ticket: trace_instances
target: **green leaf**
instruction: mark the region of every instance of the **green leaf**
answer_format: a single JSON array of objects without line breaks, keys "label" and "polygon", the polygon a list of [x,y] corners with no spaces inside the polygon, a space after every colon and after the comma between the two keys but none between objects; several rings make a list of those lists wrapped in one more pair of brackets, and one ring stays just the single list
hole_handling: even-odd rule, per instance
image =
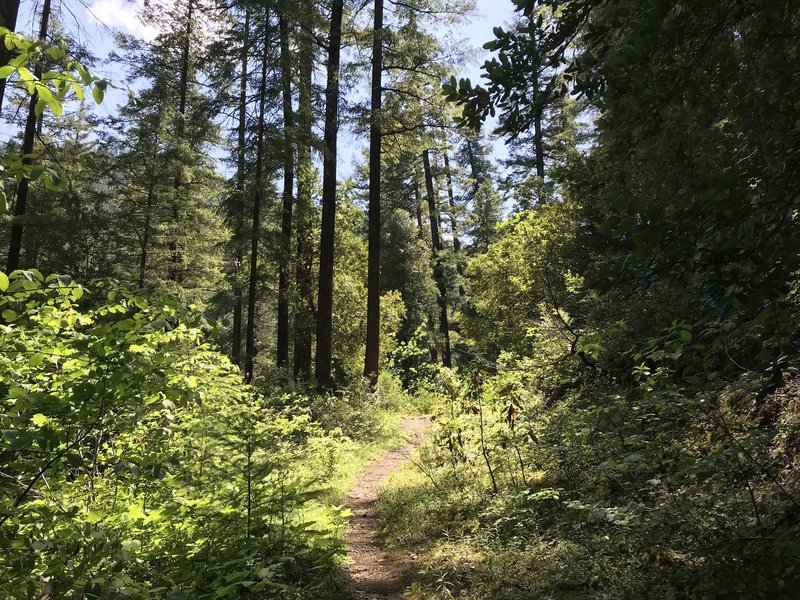
[{"label": "green leaf", "polygon": [[0,292],[5,292],[8,288],[10,283],[8,278],[4,273],[0,272]]},{"label": "green leaf", "polygon": [[48,102],[50,108],[56,116],[63,116],[63,107],[60,101],[54,97]]},{"label": "green leaf", "polygon": [[9,76],[14,72],[17,70],[12,66],[10,65],[6,65],[2,67],[0,67],[0,79],[5,79]]},{"label": "green leaf", "polygon": [[[46,172],[46,167],[42,165],[35,165],[31,168],[30,175],[30,179],[33,181],[37,180]],[[36,113],[39,114],[41,113]]]},{"label": "green leaf", "polygon": [[76,63],[75,68],[80,76],[85,85],[91,83],[92,78],[88,70],[80,63]]},{"label": "green leaf", "polygon": [[99,510],[89,509],[86,519],[87,523],[96,523],[103,519],[105,515],[102,511]]},{"label": "green leaf", "polygon": [[98,105],[102,103],[104,98],[104,91],[99,85],[95,85],[92,90],[92,94],[95,101]]},{"label": "green leaf", "polygon": [[36,426],[41,428],[46,425],[49,421],[48,417],[41,413],[37,413],[30,419]]},{"label": "green leaf", "polygon": [[50,57],[54,60],[59,60],[64,58],[65,54],[63,50],[57,46],[50,46],[47,51]]},{"label": "green leaf", "polygon": [[31,82],[35,80],[34,76],[25,66],[20,66],[18,70],[21,80],[25,82]]}]

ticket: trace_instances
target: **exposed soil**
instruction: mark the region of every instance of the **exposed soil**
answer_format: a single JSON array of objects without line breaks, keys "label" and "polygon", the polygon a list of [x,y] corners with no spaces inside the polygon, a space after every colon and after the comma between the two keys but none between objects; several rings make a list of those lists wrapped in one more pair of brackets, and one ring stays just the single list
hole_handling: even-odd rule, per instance
[{"label": "exposed soil", "polygon": [[348,495],[346,501],[353,513],[345,533],[348,552],[348,571],[353,584],[354,596],[357,600],[400,600],[409,582],[408,566],[392,560],[387,553],[382,540],[377,511],[378,490],[385,480],[410,458],[411,454],[422,442],[426,428],[430,421],[429,416],[403,418],[403,428],[408,437],[407,444],[387,453],[371,465]]}]

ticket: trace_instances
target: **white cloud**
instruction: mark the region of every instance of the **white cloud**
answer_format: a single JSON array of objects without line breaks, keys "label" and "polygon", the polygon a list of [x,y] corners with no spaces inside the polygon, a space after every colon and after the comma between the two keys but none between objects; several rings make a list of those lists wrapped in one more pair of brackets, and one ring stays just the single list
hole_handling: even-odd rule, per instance
[{"label": "white cloud", "polygon": [[[163,30],[156,24],[143,22],[140,15],[145,12],[163,11],[175,8],[176,0],[149,0],[145,8],[145,0],[93,0],[91,5],[86,9],[89,17],[93,20],[107,26],[125,32],[150,43]],[[195,11],[195,17],[201,24],[198,30],[204,43],[208,43],[223,32],[227,25],[223,18],[214,20],[210,15],[210,11],[204,11],[203,6],[209,7],[211,3],[205,3],[201,0],[195,0],[195,7],[200,9]]]},{"label": "white cloud", "polygon": [[104,25],[124,32],[146,41],[152,41],[159,33],[157,28],[142,22],[140,14],[144,7],[144,0],[95,0],[87,9],[90,18]]}]

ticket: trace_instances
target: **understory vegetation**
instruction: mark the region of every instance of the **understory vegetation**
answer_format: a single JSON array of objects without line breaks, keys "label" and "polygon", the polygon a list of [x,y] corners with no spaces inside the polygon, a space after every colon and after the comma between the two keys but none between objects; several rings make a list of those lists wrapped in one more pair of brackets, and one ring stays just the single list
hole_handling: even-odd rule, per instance
[{"label": "understory vegetation", "polygon": [[391,416],[404,400],[385,383],[375,395],[367,389],[349,391],[346,403],[312,399],[298,391],[266,396],[242,384],[238,370],[213,347],[213,326],[196,312],[168,297],[148,298],[105,283],[84,288],[67,277],[44,277],[33,269],[0,280],[3,327],[0,378],[7,405],[2,417],[4,476],[0,567],[5,575],[0,587],[3,598],[65,597],[200,598],[238,597],[244,593],[300,598],[347,596],[338,564],[344,548],[340,530],[348,514],[338,503],[356,475],[380,448],[397,442],[397,426]]},{"label": "understory vegetation", "polygon": [[[486,87],[453,81],[445,91],[463,106],[467,122],[481,121],[490,107],[502,111],[501,127],[513,140],[538,126],[546,100],[523,96],[530,62],[583,91],[598,111],[594,147],[551,167],[557,201],[526,203],[498,229],[496,240],[467,263],[472,299],[457,318],[465,348],[483,358],[457,374],[443,370],[432,390],[439,425],[417,472],[386,490],[382,500],[385,526],[397,549],[419,557],[418,597],[487,599],[800,598],[799,373],[798,335],[797,186],[799,136],[795,85],[778,80],[783,69],[798,72],[798,17],[782,3],[649,3],[640,11],[631,3],[517,2],[536,26],[496,32],[495,48],[503,59],[486,65]],[[558,16],[548,26],[548,7]]]}]

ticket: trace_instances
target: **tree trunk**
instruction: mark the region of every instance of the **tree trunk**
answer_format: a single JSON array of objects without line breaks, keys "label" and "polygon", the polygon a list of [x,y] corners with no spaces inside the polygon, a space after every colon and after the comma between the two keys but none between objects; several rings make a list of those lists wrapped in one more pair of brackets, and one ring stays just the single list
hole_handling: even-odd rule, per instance
[{"label": "tree trunk", "polygon": [[461,250],[461,246],[457,230],[457,223],[455,213],[456,206],[454,196],[452,177],[448,153],[445,150],[444,155],[444,163],[448,198],[448,202],[450,209],[450,217],[453,240],[453,247],[454,251],[458,252]]},{"label": "tree trunk", "polygon": [[139,267],[139,271],[138,288],[143,289],[146,284],[146,273],[149,247],[152,235],[152,211],[154,200],[154,193],[155,181],[152,179],[148,189],[148,193],[145,210],[143,230],[141,240],[141,247]]},{"label": "tree trunk", "polygon": [[379,367],[380,333],[380,247],[381,221],[380,209],[381,161],[381,124],[382,76],[383,0],[375,0],[374,9],[373,44],[371,91],[371,113],[369,163],[368,251],[368,276],[367,323],[364,374],[369,377],[373,385],[377,382]]},{"label": "tree trunk", "polygon": [[263,160],[265,120],[265,107],[267,67],[269,44],[269,24],[270,12],[267,8],[265,18],[264,45],[259,93],[259,109],[256,152],[255,186],[252,219],[248,306],[246,333],[246,349],[244,378],[246,383],[252,382],[255,351],[254,333],[255,329],[258,258],[258,249],[260,238],[260,213],[263,196]]},{"label": "tree trunk", "polygon": [[429,152],[426,148],[422,153],[430,222],[434,265],[434,278],[436,282],[438,291],[439,319],[439,331],[443,339],[442,364],[446,367],[452,367],[447,308],[447,293],[444,272],[440,259],[441,243],[438,224],[439,220],[439,212],[434,192]]},{"label": "tree trunk", "polygon": [[[181,69],[179,87],[179,106],[178,111],[181,115],[185,115],[186,109],[188,81],[192,29],[193,7],[194,9],[193,0],[188,0],[187,9],[187,16],[185,36],[181,59]],[[182,123],[180,128],[183,130]]]},{"label": "tree trunk", "polygon": [[541,112],[538,108],[534,120],[535,151],[536,155],[536,172],[538,177],[543,180],[545,176],[544,163],[542,120]]},{"label": "tree trunk", "polygon": [[[296,236],[297,240],[296,255],[296,280],[297,302],[295,309],[294,336],[294,360],[293,371],[295,378],[308,377],[312,375],[312,353],[313,333],[316,329],[312,271],[314,258],[311,239],[313,207],[312,202],[312,186],[314,174],[311,156],[313,115],[312,107],[313,45],[312,33],[309,26],[302,31],[300,42],[300,66],[298,100],[298,166]],[[311,2],[307,1],[303,3],[305,16],[310,17],[314,8]]]},{"label": "tree trunk", "polygon": [[334,386],[331,374],[333,289],[335,241],[335,215],[336,211],[337,175],[336,163],[337,157],[339,87],[340,57],[343,10],[343,0],[333,0],[332,6],[328,53],[324,141],[321,232],[320,241],[319,272],[317,310],[317,329],[315,373],[318,385],[322,389],[330,389]]},{"label": "tree trunk", "polygon": [[[178,111],[179,115],[176,135],[179,146],[185,135],[186,107],[187,102],[190,55],[194,4],[194,0],[188,0],[187,9],[185,37],[181,54],[180,74],[178,95],[179,99]],[[181,265],[183,258],[179,242],[174,238],[169,244],[171,255],[171,266],[168,273],[168,279],[179,283],[183,277]],[[174,192],[172,217],[177,231],[180,214],[178,193],[182,185],[182,166],[178,163],[173,185]]]},{"label": "tree trunk", "polygon": [[243,236],[244,224],[244,215],[246,143],[246,124],[248,61],[249,57],[249,31],[250,17],[249,10],[245,8],[243,35],[241,53],[241,70],[239,102],[237,153],[237,163],[234,240],[235,247],[234,268],[234,284],[233,288],[234,298],[232,344],[232,359],[235,365],[241,365],[242,353],[243,291],[239,274],[244,258]]},{"label": "tree trunk", "polygon": [[478,142],[468,139],[466,142],[467,146],[468,158],[470,166],[470,177],[474,180],[472,194],[475,195],[478,189],[485,179],[483,173],[480,169],[479,171],[477,158],[475,155],[475,150],[474,146]]},{"label": "tree trunk", "polygon": [[416,172],[415,171],[414,182],[415,208],[419,239],[424,241],[425,239],[422,216],[422,207],[420,190]]},{"label": "tree trunk", "polygon": [[[415,169],[414,178],[414,188],[416,216],[419,240],[426,241],[423,225],[422,212],[422,205],[421,196],[418,179],[418,174]],[[435,340],[431,340],[429,347],[429,355],[431,363],[436,364],[438,361],[438,352],[436,347]],[[430,332],[433,332],[435,328],[433,318],[430,312],[426,310],[427,316],[427,325]]]},{"label": "tree trunk", "polygon": [[[543,180],[545,175],[544,163],[542,119],[543,109],[543,103],[539,87],[539,65],[535,65],[531,72],[533,89],[536,96],[534,99],[534,140],[536,159],[536,172],[538,177]],[[536,42],[535,35],[534,42]]]},{"label": "tree trunk", "polygon": [[[3,0],[0,4],[0,25],[7,28],[15,32],[20,0]],[[0,66],[5,66],[13,56],[12,51],[7,49],[3,42],[3,38],[0,38]],[[0,115],[2,111],[6,79],[0,79]]]},{"label": "tree trunk", "polygon": [[292,104],[290,36],[290,29],[287,15],[281,14],[279,24],[280,32],[281,76],[284,129],[283,166],[283,184],[281,218],[277,323],[277,353],[276,362],[278,366],[286,366],[289,358],[289,296],[292,226],[294,168],[294,155],[292,130],[294,126],[294,118]]},{"label": "tree trunk", "polygon": [[[18,185],[16,201],[14,207],[14,218],[11,229],[7,267],[9,273],[19,268],[24,226],[22,220],[27,211],[30,182],[30,178],[23,178]],[[23,165],[27,166],[33,164],[30,156],[33,152],[37,121],[37,117],[35,109],[39,94],[35,93],[30,97],[28,113],[23,138]],[[44,0],[41,16],[39,39],[44,41],[47,36],[51,7],[51,0]],[[35,76],[38,80],[42,75],[42,64],[37,64],[35,68]]]},{"label": "tree trunk", "polygon": [[457,272],[460,278],[459,285],[459,295],[462,300],[466,293],[463,282],[465,276],[463,263],[460,256],[461,246],[460,240],[458,236],[456,213],[456,206],[453,188],[452,175],[449,158],[447,151],[445,149],[444,154],[444,164],[445,168],[448,199],[450,210],[449,214],[451,223],[453,242],[453,248],[455,255]]}]

